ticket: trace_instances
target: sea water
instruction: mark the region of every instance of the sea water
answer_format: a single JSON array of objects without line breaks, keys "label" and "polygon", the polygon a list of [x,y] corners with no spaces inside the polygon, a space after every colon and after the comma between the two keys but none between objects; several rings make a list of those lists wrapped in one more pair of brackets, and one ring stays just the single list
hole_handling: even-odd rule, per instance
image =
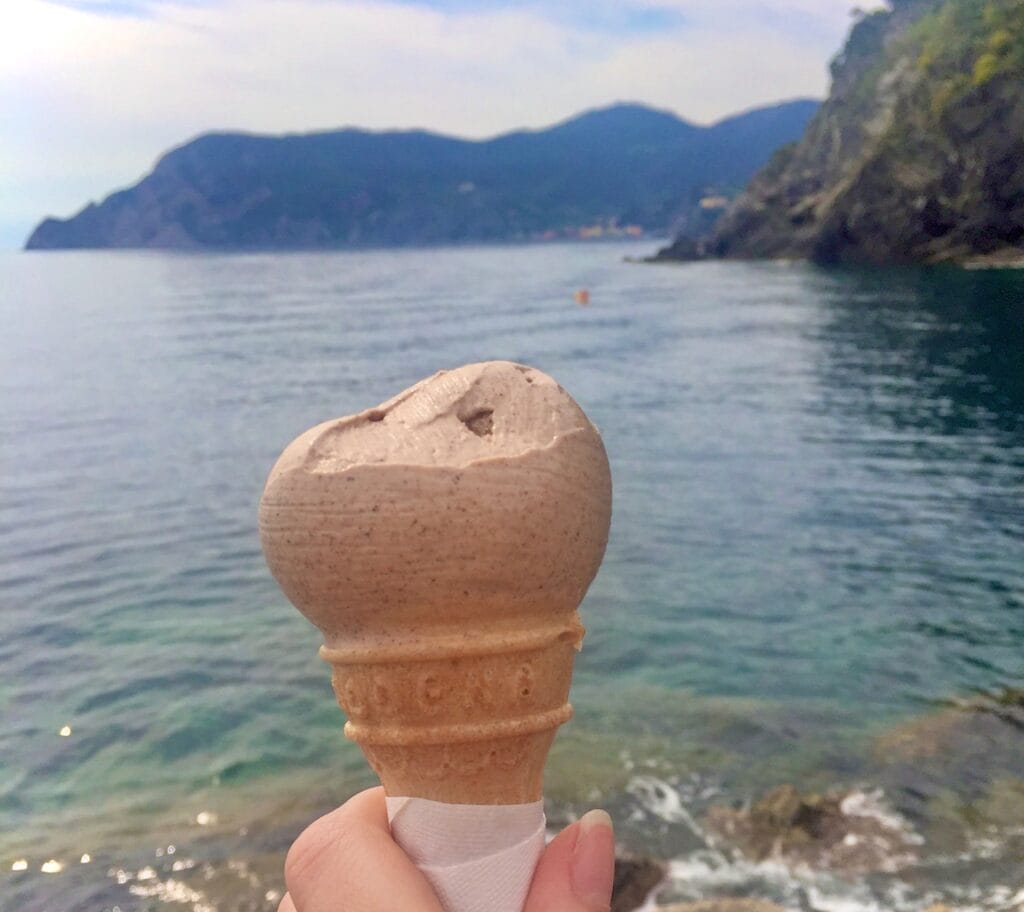
[{"label": "sea water", "polygon": [[[57,253],[4,255],[0,269],[0,909],[276,909],[283,852],[304,823],[373,781],[358,751],[345,741],[314,631],[285,601],[262,562],[255,509],[268,470],[283,446],[309,425],[370,406],[439,369],[496,357],[529,363],[559,379],[601,429],[613,468],[614,514],[606,561],[581,610],[588,631],[572,691],[577,717],[559,736],[548,769],[549,816],[556,825],[596,804],[612,808],[625,847],[673,860],[674,896],[755,895],[818,908],[918,908],[937,899],[971,908],[1008,909],[1020,900],[1024,815],[1024,563],[1024,273],[926,269],[825,271],[802,265],[709,263],[669,266],[625,262],[651,250],[643,245],[586,244],[300,254]],[[805,790],[840,789],[909,833],[918,860],[902,870],[858,878],[737,857],[706,830],[709,808],[740,805],[787,781]]]}]

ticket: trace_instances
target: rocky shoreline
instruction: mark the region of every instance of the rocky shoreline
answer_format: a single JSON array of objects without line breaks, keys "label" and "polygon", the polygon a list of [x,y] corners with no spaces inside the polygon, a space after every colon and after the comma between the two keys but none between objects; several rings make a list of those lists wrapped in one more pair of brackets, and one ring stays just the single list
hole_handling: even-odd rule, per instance
[{"label": "rocky shoreline", "polygon": [[[789,781],[743,799],[741,790],[711,791],[706,803],[682,782],[641,774],[625,796],[593,795],[595,806],[612,801],[623,844],[617,865],[612,912],[668,910],[672,912],[777,912],[781,909],[922,912],[1024,912],[1024,770],[1020,762],[1024,724],[1024,688],[1010,688],[948,700],[924,714],[879,729],[870,746],[871,767],[858,767],[854,784],[812,788]],[[22,912],[70,912],[84,908],[120,909],[124,912],[275,912],[283,892],[282,861],[288,846],[317,809],[310,807],[283,819],[275,811],[246,826],[201,827],[202,833],[129,859],[95,853],[88,864],[66,863],[57,875],[40,874],[38,858],[26,869],[0,874],[0,892]],[[688,835],[693,848],[677,853],[666,840],[667,854],[658,858],[659,834],[674,829]],[[548,819],[555,832],[582,809],[552,805]]]}]

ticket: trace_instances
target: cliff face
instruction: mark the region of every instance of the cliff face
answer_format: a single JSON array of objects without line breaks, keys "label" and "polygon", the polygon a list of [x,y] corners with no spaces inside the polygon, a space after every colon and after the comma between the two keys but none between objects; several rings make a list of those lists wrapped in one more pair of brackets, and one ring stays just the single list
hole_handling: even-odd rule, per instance
[{"label": "cliff face", "polygon": [[584,114],[546,130],[514,132],[488,141],[472,142],[418,131],[373,133],[354,129],[293,136],[208,134],[167,153],[145,179],[66,220],[48,218],[35,229],[26,246],[31,249],[127,247],[230,248],[298,248],[500,240],[555,235],[600,234],[609,223],[657,232],[667,231],[687,208],[698,204],[708,186],[739,190],[778,146],[801,135],[818,103],[799,101],[747,113],[710,127],[696,127],[668,113],[634,105],[620,105]]},{"label": "cliff face", "polygon": [[[863,16],[853,28],[845,48],[832,64],[833,90],[799,143],[778,151],[699,248],[706,255],[733,258],[807,258],[824,263],[879,263],[1016,260],[1024,256],[1024,0],[905,0],[892,3],[893,9]],[[663,253],[684,258],[694,244],[681,241]]]}]

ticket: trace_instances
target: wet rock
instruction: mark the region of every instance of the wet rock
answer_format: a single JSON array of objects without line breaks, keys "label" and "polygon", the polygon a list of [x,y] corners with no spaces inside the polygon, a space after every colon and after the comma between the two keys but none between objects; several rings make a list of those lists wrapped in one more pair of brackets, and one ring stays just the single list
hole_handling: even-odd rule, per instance
[{"label": "wet rock", "polygon": [[666,877],[667,869],[664,863],[645,857],[624,856],[616,858],[611,912],[633,912],[641,907],[649,895]]},{"label": "wet rock", "polygon": [[785,912],[784,908],[770,901],[746,898],[718,898],[706,900],[676,904],[658,907],[659,912]]},{"label": "wet rock", "polygon": [[843,827],[840,796],[814,794],[803,796],[792,785],[784,785],[767,794],[751,809],[751,820],[760,838],[774,840],[779,834],[800,844],[813,840],[832,839],[835,829]]},{"label": "wet rock", "polygon": [[881,792],[837,791],[820,794],[803,794],[791,785],[783,785],[771,791],[751,806],[738,808],[714,806],[707,813],[705,823],[709,831],[755,861],[773,859],[791,866],[807,865],[852,877],[871,873],[896,871],[917,860],[916,846],[922,841],[902,819],[883,806]]},{"label": "wet rock", "polygon": [[791,785],[783,785],[768,793],[748,809],[735,810],[727,808],[715,807],[709,813],[709,822],[718,833],[735,842],[745,853],[759,860],[774,856],[792,854],[816,843],[833,844],[845,836],[845,823],[840,807],[843,795],[802,795]]},{"label": "wet rock", "polygon": [[984,823],[1009,828],[1018,828],[1024,820],[1024,779],[1008,776],[995,779],[983,800],[977,803],[979,812]]},{"label": "wet rock", "polygon": [[1020,781],[1021,757],[1024,752],[1024,690],[1009,688],[952,700],[936,710],[896,724],[877,737],[873,745],[874,760],[879,766],[876,780],[899,801],[900,811],[922,822],[922,831],[934,848],[949,852],[962,850],[970,830],[988,825],[1007,826],[1007,807],[1021,808],[1012,780]]},{"label": "wet rock", "polygon": [[999,747],[1000,743],[1013,740],[1012,736],[1024,731],[1024,689],[1007,688],[998,691],[982,693],[950,701],[941,709],[894,727],[876,741],[876,751],[880,759],[917,761],[966,753],[983,758],[992,747]]}]

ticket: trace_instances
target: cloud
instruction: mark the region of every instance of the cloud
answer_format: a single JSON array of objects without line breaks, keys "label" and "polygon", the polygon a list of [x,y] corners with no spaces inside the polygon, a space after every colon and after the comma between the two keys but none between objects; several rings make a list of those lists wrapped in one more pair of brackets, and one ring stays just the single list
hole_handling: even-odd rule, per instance
[{"label": "cloud", "polygon": [[4,133],[0,147],[0,221],[17,226],[17,243],[42,214],[70,214],[87,201],[139,179],[162,151],[206,130],[299,131],[357,125],[377,128],[418,126],[480,138],[519,126],[543,126],[583,109],[622,99],[640,100],[704,123],[764,102],[825,93],[827,60],[838,48],[848,23],[848,0],[568,0],[564,4],[370,0],[118,0],[113,6],[143,15],[101,15],[94,0],[8,0],[7,26],[0,38],[0,109]]},{"label": "cloud", "polygon": [[148,17],[160,6],[175,5],[212,5],[218,0],[42,0],[44,2],[78,11],[104,16],[115,16]]}]

